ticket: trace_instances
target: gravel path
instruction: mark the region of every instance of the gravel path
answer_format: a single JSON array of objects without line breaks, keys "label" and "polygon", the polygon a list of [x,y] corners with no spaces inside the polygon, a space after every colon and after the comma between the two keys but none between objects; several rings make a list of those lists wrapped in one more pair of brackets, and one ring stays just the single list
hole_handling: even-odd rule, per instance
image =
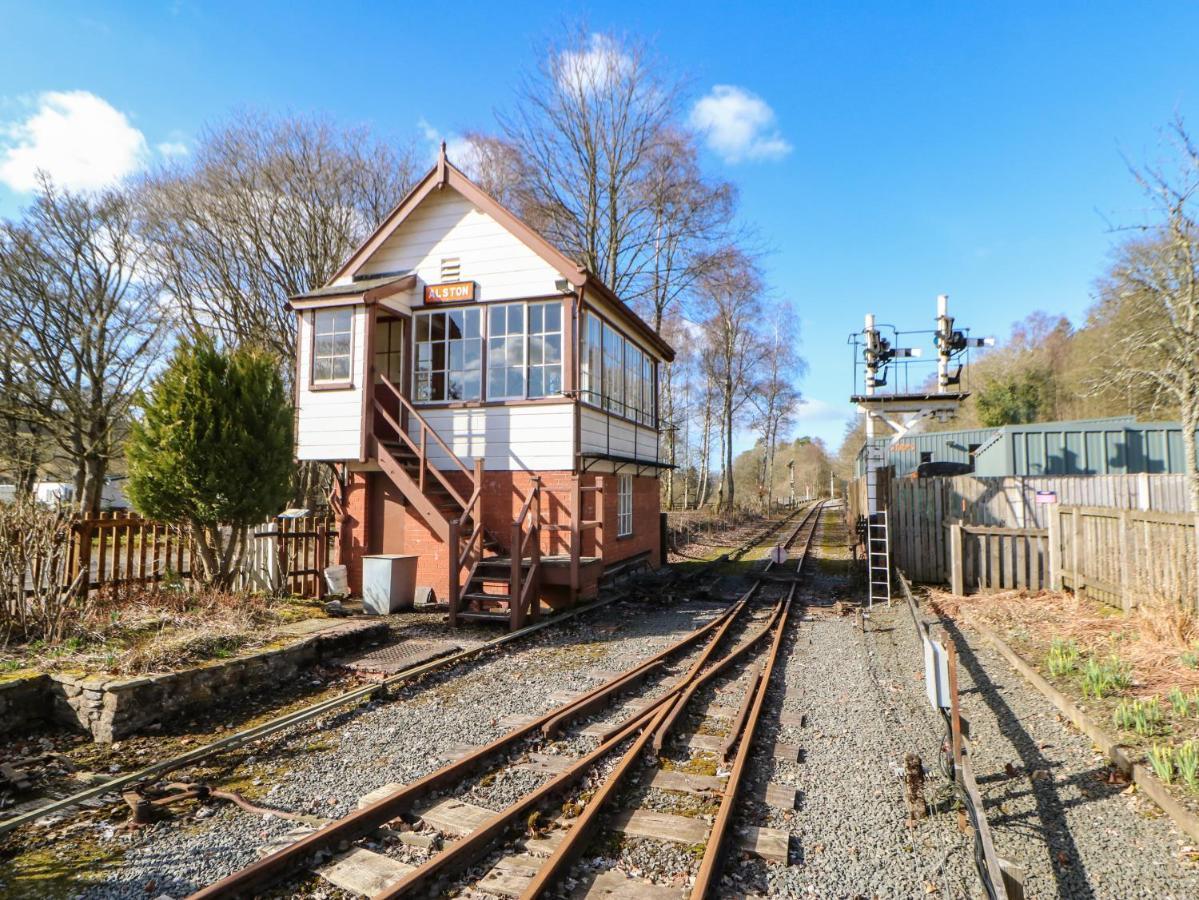
[{"label": "gravel path", "polygon": [[[923,697],[923,684],[912,679],[921,662],[911,621],[893,633],[905,643],[903,665],[896,671],[877,648],[878,617],[864,635],[858,628],[850,606],[833,600],[854,600],[859,595],[844,548],[844,533],[833,510],[822,523],[800,597],[803,601],[783,646],[786,663],[772,681],[768,707],[751,774],[754,789],[767,781],[799,789],[798,809],[783,811],[753,800],[753,787],[740,805],[738,825],[764,825],[791,833],[791,865],[785,867],[748,859],[727,868],[723,887],[729,894],[760,892],[772,897],[974,897],[980,892],[967,841],[956,829],[956,817],[944,802],[942,811],[909,828],[901,775],[905,753],[919,752],[928,770],[925,795],[931,800],[948,795],[948,783],[935,770],[936,751],[940,743],[939,721]],[[800,746],[799,762],[772,759],[767,751],[773,740]],[[802,725],[778,725],[779,710],[803,714]]]},{"label": "gravel path", "polygon": [[[588,689],[601,683],[592,670],[622,669],[659,650],[716,614],[712,605],[680,603],[670,608],[626,602],[610,607],[608,613],[537,634],[505,655],[498,655],[453,675],[437,675],[418,688],[407,688],[393,701],[371,704],[337,714],[245,751],[242,764],[224,773],[260,804],[330,818],[352,811],[361,796],[389,782],[410,782],[436,769],[465,744],[482,744],[510,730],[501,720],[508,716],[538,714],[558,704],[550,694]],[[118,865],[81,896],[90,898],[147,897],[164,892],[179,897],[254,860],[260,845],[293,829],[297,823],[220,806],[204,819],[194,814],[159,825],[134,839]],[[472,792],[472,801],[497,809],[516,798],[534,783],[522,774],[512,773]],[[123,840],[114,834],[106,844]]]},{"label": "gravel path", "polygon": [[1112,770],[1087,737],[1076,730],[977,633],[959,632],[948,622],[960,649],[960,680],[965,716],[969,719],[974,737],[976,772],[999,853],[1019,863],[1025,870],[1026,895],[1032,897],[1107,898],[1199,898],[1199,851],[1153,803],[1127,791],[1124,784],[1108,784]]}]

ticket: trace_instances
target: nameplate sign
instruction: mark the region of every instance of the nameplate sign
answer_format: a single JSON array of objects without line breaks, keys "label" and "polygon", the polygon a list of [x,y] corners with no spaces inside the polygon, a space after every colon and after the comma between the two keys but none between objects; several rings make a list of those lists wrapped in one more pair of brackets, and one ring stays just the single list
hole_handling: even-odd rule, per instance
[{"label": "nameplate sign", "polygon": [[475,281],[464,281],[431,285],[426,285],[424,291],[424,300],[425,304],[467,302],[475,300]]}]

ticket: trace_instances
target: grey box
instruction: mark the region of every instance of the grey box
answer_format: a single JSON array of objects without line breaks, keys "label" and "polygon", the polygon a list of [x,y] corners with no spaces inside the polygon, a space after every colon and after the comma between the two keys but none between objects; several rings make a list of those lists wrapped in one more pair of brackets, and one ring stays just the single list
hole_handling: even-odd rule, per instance
[{"label": "grey box", "polygon": [[382,615],[413,608],[418,557],[414,555],[390,554],[377,554],[363,556],[363,586],[362,590],[364,613]]}]

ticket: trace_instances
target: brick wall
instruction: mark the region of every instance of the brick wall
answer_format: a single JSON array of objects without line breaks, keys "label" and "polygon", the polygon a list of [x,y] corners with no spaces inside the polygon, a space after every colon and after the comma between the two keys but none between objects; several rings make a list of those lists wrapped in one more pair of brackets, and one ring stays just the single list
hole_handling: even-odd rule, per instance
[{"label": "brick wall", "polygon": [[[633,477],[633,534],[626,538],[617,538],[617,479],[616,475],[582,475],[583,486],[603,484],[602,498],[593,492],[583,492],[583,520],[597,519],[597,501],[605,527],[583,531],[582,555],[601,556],[608,565],[649,550],[653,566],[662,565],[659,535],[660,491],[657,477]],[[484,526],[494,534],[506,552],[512,537],[512,524],[528,496],[535,473],[542,479],[541,501],[543,522],[566,525],[570,519],[572,476],[569,471],[530,472],[522,471],[489,471],[484,473],[483,500]],[[403,552],[419,556],[416,584],[432,587],[441,601],[448,596],[449,564],[447,547],[412,507],[406,505],[404,515],[388,521],[403,521]],[[346,521],[342,541],[342,563],[347,565],[351,590],[358,595],[361,591],[362,558],[376,542],[369,532],[367,473],[353,473],[349,484]],[[569,554],[569,531],[541,530],[541,552],[546,555]],[[465,497],[469,495],[465,477],[452,472],[453,486]],[[370,477],[387,477],[380,473],[372,473]]]}]

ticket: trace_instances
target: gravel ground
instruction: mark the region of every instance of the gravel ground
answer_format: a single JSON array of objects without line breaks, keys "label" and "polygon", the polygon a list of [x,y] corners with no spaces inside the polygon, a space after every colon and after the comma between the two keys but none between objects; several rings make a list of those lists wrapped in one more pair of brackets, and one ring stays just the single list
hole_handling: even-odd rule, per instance
[{"label": "gravel ground", "polygon": [[[909,828],[901,775],[905,753],[919,752],[927,767],[926,798],[947,795],[948,783],[935,772],[935,752],[940,743],[939,722],[923,697],[923,683],[910,680],[920,664],[913,626],[905,623],[911,637],[899,671],[893,671],[876,647],[879,618],[863,635],[847,607],[829,601],[856,596],[835,513],[827,515],[818,534],[801,596],[807,607],[796,610],[782,650],[786,664],[773,677],[767,709],[802,713],[804,726],[779,726],[776,715],[766,714],[753,760],[751,787],[740,807],[738,825],[768,825],[791,833],[791,866],[772,865],[748,859],[727,868],[723,888],[727,893],[762,892],[772,897],[974,897],[980,889],[971,861],[969,843],[956,830],[956,815],[945,809]],[[784,812],[753,800],[754,788],[766,780],[799,789],[798,809]],[[775,760],[769,752],[773,739],[800,747],[800,761]],[[900,621],[895,636],[907,640]]]},{"label": "gravel ground", "polygon": [[998,852],[1024,867],[1027,897],[1112,898],[1199,898],[1199,851],[1153,803],[1127,791],[1127,785],[1108,783],[1112,770],[1087,737],[1076,730],[978,634],[957,631],[948,623],[958,641],[963,713],[970,721],[975,751],[975,768]]},{"label": "gravel ground", "polygon": [[[444,765],[446,755],[465,743],[482,744],[508,731],[499,721],[507,715],[534,715],[558,705],[549,695],[561,691],[581,691],[600,683],[592,669],[621,669],[655,652],[715,614],[715,607],[681,603],[669,608],[625,603],[559,629],[550,629],[520,643],[515,651],[470,665],[467,676],[437,675],[418,688],[407,688],[393,701],[369,704],[312,723],[246,751],[250,758],[225,774],[260,805],[331,818],[350,812],[361,796],[389,782],[410,782]],[[253,815],[222,805],[204,819],[190,813],[132,838],[118,865],[104,873],[103,881],[81,894],[87,898],[144,897],[164,892],[178,897],[255,860],[259,846],[295,828],[296,822]],[[542,779],[511,770],[485,786],[475,784],[470,801],[499,810]],[[577,752],[595,745],[587,738],[555,742],[564,752]],[[118,835],[96,834],[109,849],[126,839]]]}]

